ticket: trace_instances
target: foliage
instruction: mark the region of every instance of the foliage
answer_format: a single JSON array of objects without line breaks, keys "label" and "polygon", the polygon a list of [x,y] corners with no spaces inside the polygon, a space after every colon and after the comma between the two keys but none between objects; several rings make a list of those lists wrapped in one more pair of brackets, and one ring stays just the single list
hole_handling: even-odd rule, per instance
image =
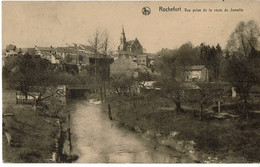
[{"label": "foliage", "polygon": [[158,81],[157,85],[162,88],[163,92],[164,95],[175,103],[177,111],[181,111],[181,103],[183,100],[183,94],[182,96],[183,90],[182,83],[180,80],[182,79],[182,75],[183,71],[180,70],[176,60],[176,51],[174,51],[165,54],[158,59],[155,64],[155,70],[159,72],[160,76],[158,76]]},{"label": "foliage", "polygon": [[209,70],[210,76],[209,80],[212,81],[218,81],[220,76],[220,63],[222,58],[223,60],[223,53],[221,48],[219,44],[218,43],[216,47],[214,46],[210,46],[203,43],[200,46],[200,56],[199,60],[200,64],[206,65]]},{"label": "foliage", "polygon": [[244,103],[242,111],[245,113],[246,117],[248,117],[248,105],[249,93],[252,87],[256,83],[258,79],[255,73],[255,70],[257,61],[257,57],[259,57],[259,52],[255,51],[258,44],[258,40],[260,36],[260,30],[257,24],[252,20],[246,23],[242,21],[239,23],[234,31],[231,35],[227,45],[227,49],[231,50],[231,57],[228,65],[227,72],[228,76],[227,77],[229,81],[236,89],[243,103]]},{"label": "foliage", "polygon": [[123,74],[119,75],[112,75],[110,81],[111,82],[111,86],[114,91],[117,95],[122,95],[129,96],[130,93],[133,93],[133,90],[132,89],[135,82],[134,79],[135,78],[131,76],[127,76]]},{"label": "foliage", "polygon": [[43,109],[44,110],[40,113],[43,114],[45,116],[58,118],[63,119],[64,119],[65,116],[66,118],[66,106],[65,102],[60,99],[61,98],[57,98],[53,96],[51,97],[47,100],[44,101],[39,104]]},{"label": "foliage", "polygon": [[[158,96],[149,96],[145,99],[138,98],[136,101],[131,98],[130,102],[128,97],[122,97],[114,96],[109,99],[109,104],[111,104],[112,115],[115,116],[118,121],[133,128],[137,127],[143,131],[141,132],[148,132],[153,138],[157,134],[169,136],[171,132],[176,131],[179,133],[174,140],[193,141],[196,143],[196,152],[200,152],[207,153],[215,157],[217,157],[223,162],[228,156],[239,157],[231,162],[257,162],[259,158],[257,152],[259,152],[259,147],[257,147],[257,142],[256,131],[260,124],[256,125],[256,122],[260,123],[258,120],[250,121],[249,125],[241,127],[241,123],[236,120],[217,121],[213,120],[209,121],[199,121],[190,116],[189,112],[182,112],[182,114],[177,114],[167,111],[158,110],[156,106],[165,104],[167,99],[163,98],[156,94]],[[207,85],[210,87],[214,87],[218,88],[218,85]],[[137,102],[140,105],[135,106]],[[245,157],[245,159],[241,159],[241,157]]]},{"label": "foliage", "polygon": [[72,63],[73,57],[72,59],[72,55],[68,54],[66,54],[65,58],[65,62],[68,63]]},{"label": "foliage", "polygon": [[[78,75],[74,75],[63,72],[54,72],[54,65],[47,60],[42,58],[38,55],[32,56],[27,53],[24,55],[19,55],[15,57],[11,57],[7,60],[5,65],[3,68],[3,80],[11,85],[16,85],[19,90],[23,92],[26,96],[30,94],[35,100],[37,106],[41,100],[42,101],[53,96],[57,93],[57,85],[78,84],[82,85],[84,84],[88,84],[92,81],[87,79],[87,76]],[[36,94],[30,92],[38,92]]]},{"label": "foliage", "polygon": [[243,59],[249,57],[250,53],[251,53],[253,48],[256,49],[260,35],[260,31],[259,27],[255,21],[253,20],[251,20],[247,22],[242,21],[237,25],[234,31],[230,36],[230,39],[228,40],[227,47],[231,52],[235,52],[239,53],[241,59],[242,58]]}]

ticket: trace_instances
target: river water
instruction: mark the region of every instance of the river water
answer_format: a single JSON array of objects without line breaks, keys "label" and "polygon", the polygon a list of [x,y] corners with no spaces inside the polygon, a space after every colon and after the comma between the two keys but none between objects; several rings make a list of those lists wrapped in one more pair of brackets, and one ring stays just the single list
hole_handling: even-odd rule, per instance
[{"label": "river water", "polygon": [[78,154],[79,158],[75,163],[189,163],[194,162],[185,155],[165,146],[162,146],[153,141],[146,139],[139,134],[124,127],[119,125],[116,121],[112,121],[108,118],[108,114],[101,110],[101,106],[93,104],[83,100],[81,101],[77,101],[70,104],[71,112],[71,129],[72,147],[73,153]]}]

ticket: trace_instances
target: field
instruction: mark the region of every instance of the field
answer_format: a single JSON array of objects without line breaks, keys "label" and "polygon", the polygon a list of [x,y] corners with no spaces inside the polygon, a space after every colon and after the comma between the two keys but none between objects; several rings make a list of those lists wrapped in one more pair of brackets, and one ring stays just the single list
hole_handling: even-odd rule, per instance
[{"label": "field", "polygon": [[[56,149],[55,143],[57,138],[58,128],[57,119],[49,117],[43,116],[34,109],[32,105],[28,104],[16,104],[15,96],[15,91],[8,90],[3,90],[3,114],[14,114],[14,116],[2,116],[3,128],[2,140],[3,156],[3,162],[8,163],[34,163],[53,162],[53,158],[52,154]],[[12,141],[11,146],[9,146],[5,132],[9,133],[12,137]]]}]

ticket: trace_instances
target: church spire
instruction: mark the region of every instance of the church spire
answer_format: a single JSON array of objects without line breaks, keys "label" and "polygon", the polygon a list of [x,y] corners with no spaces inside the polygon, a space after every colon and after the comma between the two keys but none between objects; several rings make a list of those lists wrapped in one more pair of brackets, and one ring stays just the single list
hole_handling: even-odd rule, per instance
[{"label": "church spire", "polygon": [[124,28],[123,24],[122,26],[122,34],[124,34],[125,36]]},{"label": "church spire", "polygon": [[122,31],[120,39],[120,43],[119,50],[124,51],[126,50],[126,39],[123,24],[122,27]]}]

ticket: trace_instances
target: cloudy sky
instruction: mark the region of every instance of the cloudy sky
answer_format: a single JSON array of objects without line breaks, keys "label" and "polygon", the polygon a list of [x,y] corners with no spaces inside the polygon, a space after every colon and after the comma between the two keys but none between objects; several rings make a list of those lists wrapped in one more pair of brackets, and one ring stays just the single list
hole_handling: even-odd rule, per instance
[{"label": "cloudy sky", "polygon": [[[175,48],[186,42],[191,41],[194,45],[198,45],[202,42],[212,45],[219,43],[224,48],[231,32],[234,30],[239,21],[247,21],[253,19],[260,25],[260,2],[225,2],[220,1],[216,2],[2,2],[2,47],[5,48],[7,44],[14,44],[18,47],[49,46],[63,46],[67,43],[76,43],[87,44],[90,36],[95,30],[106,31],[109,33],[112,49],[116,50],[119,43],[123,24],[124,26],[127,40],[131,40],[137,37],[147,52],[156,52],[162,48]],[[159,12],[159,6],[166,7],[181,7],[181,11],[177,12]],[[242,9],[244,12],[213,12],[215,8],[224,10],[225,8],[230,11],[231,8],[236,9]],[[150,6],[152,13],[148,16],[144,16],[140,10],[145,6]],[[212,12],[185,12],[185,8],[190,9],[212,9]]]}]

